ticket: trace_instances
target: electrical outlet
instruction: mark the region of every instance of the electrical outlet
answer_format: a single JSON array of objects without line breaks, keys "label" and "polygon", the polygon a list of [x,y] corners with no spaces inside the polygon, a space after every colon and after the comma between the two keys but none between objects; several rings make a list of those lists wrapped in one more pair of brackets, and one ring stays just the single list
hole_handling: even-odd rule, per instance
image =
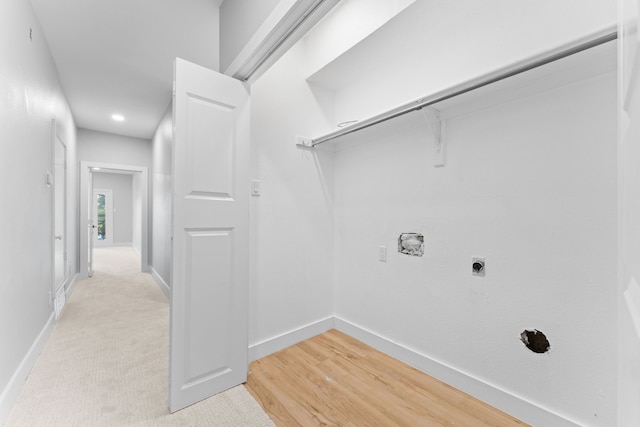
[{"label": "electrical outlet", "polygon": [[387,260],[387,247],[385,246],[380,246],[378,247],[379,261],[383,262],[386,262]]}]

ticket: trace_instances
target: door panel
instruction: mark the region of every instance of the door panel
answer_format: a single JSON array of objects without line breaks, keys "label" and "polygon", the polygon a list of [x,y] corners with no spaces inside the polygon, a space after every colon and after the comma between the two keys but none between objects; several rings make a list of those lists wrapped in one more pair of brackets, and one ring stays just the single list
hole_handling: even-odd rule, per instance
[{"label": "door panel", "polygon": [[174,126],[172,245],[170,389],[169,408],[173,412],[246,381],[248,366],[248,213],[249,180],[248,176],[249,120],[249,94],[245,85],[234,79],[177,58],[175,65],[173,114]]},{"label": "door panel", "polygon": [[62,140],[56,135],[54,130],[54,235],[54,298],[65,282],[67,277],[66,234],[66,147]]},{"label": "door panel", "polygon": [[60,317],[66,301],[65,285],[69,274],[67,251],[67,175],[66,145],[58,135],[55,119],[52,119],[52,168],[53,172],[52,189],[52,205],[53,209],[52,222],[52,270],[51,297],[53,301],[55,315],[56,319]]},{"label": "door panel", "polygon": [[618,322],[619,357],[618,362],[618,426],[636,427],[640,425],[640,290],[640,278],[640,168],[637,160],[640,156],[640,43],[638,31],[638,0],[622,0],[620,4],[621,22],[619,34],[620,57],[619,80],[620,87],[619,108],[619,249]]},{"label": "door panel", "polygon": [[96,234],[96,226],[94,221],[95,209],[95,198],[93,192],[93,173],[89,168],[88,172],[87,189],[87,211],[88,215],[87,222],[88,229],[87,236],[87,273],[88,277],[93,277],[93,253],[94,241]]},{"label": "door panel", "polygon": [[[230,350],[229,346],[232,330],[228,326],[227,321],[230,317],[233,300],[232,286],[233,280],[233,271],[231,270],[232,236],[233,230],[211,230],[186,230],[185,260],[187,264],[185,285],[187,294],[186,305],[191,308],[198,307],[193,311],[189,311],[189,325],[185,332],[186,352],[192,354],[192,358],[187,360],[186,382],[192,383],[208,376],[212,377],[229,371]],[[220,309],[214,311],[207,308],[210,301],[220,301]],[[208,278],[208,284],[199,284],[196,278]],[[211,334],[220,338],[218,343],[208,339]],[[210,325],[201,329],[200,325]]]},{"label": "door panel", "polygon": [[[231,106],[222,105],[212,100],[197,98],[191,95],[188,99],[188,106],[187,125],[192,135],[187,142],[188,146],[189,176],[191,192],[189,196],[206,197],[217,199],[232,199],[233,188],[232,190],[234,167],[233,160],[235,136],[233,129],[235,121],[234,110]],[[210,140],[209,144],[201,144],[197,142],[209,135],[215,135],[215,139]]]}]

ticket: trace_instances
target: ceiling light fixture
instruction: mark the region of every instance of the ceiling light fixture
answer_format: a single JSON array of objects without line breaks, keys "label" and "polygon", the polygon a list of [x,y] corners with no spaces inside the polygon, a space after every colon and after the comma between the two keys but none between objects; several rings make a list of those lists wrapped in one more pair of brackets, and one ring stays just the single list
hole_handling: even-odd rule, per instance
[{"label": "ceiling light fixture", "polygon": [[119,114],[114,114],[111,116],[114,121],[116,121],[121,122],[125,120],[125,117],[123,115]]}]

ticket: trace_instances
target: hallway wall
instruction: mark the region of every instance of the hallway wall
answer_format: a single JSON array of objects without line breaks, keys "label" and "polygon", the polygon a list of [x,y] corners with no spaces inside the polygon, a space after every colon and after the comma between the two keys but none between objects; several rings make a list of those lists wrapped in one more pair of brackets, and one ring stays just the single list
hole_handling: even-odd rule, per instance
[{"label": "hallway wall", "polygon": [[[136,173],[132,175],[133,204],[132,209],[133,209],[132,238],[132,244],[134,249],[139,256],[141,256],[142,250],[142,219],[143,211],[142,188],[142,184],[143,180],[140,173]],[[151,227],[151,221],[148,221],[148,226]]]},{"label": "hallway wall", "polygon": [[76,129],[70,109],[60,84],[56,68],[36,17],[29,2],[21,0],[3,0],[0,4],[0,142],[0,193],[3,197],[0,213],[0,294],[0,344],[0,424],[6,415],[20,387],[46,339],[53,323],[53,307],[50,293],[52,273],[51,220],[52,192],[46,181],[47,171],[52,171],[52,130],[51,119],[55,118],[59,135],[67,146],[68,182],[68,260],[72,274],[78,270],[76,245],[77,237],[77,172],[73,165],[77,164]]},{"label": "hallway wall", "polygon": [[78,131],[78,161],[87,161],[126,165],[144,166],[150,168],[152,159],[151,141],[144,139],[124,136],[80,128]]},{"label": "hallway wall", "polygon": [[150,264],[154,273],[163,284],[164,291],[168,292],[171,280],[170,272],[171,238],[170,240],[172,201],[171,195],[172,189],[172,182],[171,178],[172,168],[172,143],[173,139],[172,116],[172,104],[170,103],[152,138],[152,159],[151,180],[152,184],[151,235],[151,257]]}]

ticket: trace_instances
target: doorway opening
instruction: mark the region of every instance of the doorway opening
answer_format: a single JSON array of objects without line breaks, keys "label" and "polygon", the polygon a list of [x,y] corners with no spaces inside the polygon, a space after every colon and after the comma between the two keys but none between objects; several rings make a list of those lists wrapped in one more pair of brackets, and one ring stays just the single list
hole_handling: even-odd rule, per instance
[{"label": "doorway opening", "polygon": [[93,273],[93,248],[104,247],[116,245],[132,246],[140,259],[140,271],[149,271],[149,209],[148,168],[143,166],[110,164],[85,161],[81,161],[81,203],[80,210],[81,220],[87,222],[80,230],[80,272],[83,277],[91,277]]}]

